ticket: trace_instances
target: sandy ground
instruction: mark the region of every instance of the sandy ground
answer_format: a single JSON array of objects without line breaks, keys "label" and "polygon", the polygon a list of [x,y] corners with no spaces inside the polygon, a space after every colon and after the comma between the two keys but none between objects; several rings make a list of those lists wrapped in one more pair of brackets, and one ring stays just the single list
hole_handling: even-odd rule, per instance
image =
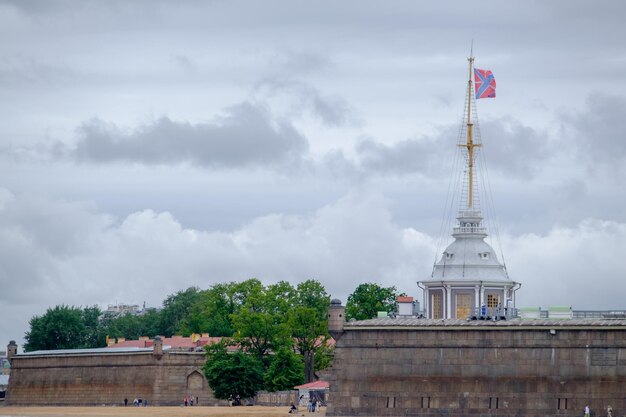
[{"label": "sandy ground", "polygon": [[321,408],[320,412],[308,413],[305,407],[300,407],[299,414],[288,414],[288,406],[278,407],[248,406],[238,407],[205,407],[201,406],[187,407],[131,407],[24,407],[0,406],[0,417],[14,417],[18,416],[35,417],[76,417],[80,416],[91,417],[170,417],[217,417],[221,416],[262,417],[276,417],[299,416],[312,417],[325,416],[325,408]]}]

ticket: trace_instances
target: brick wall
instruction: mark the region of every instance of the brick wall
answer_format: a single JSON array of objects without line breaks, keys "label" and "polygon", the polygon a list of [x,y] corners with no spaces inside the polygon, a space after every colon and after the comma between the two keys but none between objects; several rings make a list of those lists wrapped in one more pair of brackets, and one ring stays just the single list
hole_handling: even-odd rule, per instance
[{"label": "brick wall", "polygon": [[7,395],[7,404],[14,405],[121,405],[126,397],[131,405],[134,398],[148,399],[148,405],[176,405],[181,404],[185,395],[197,396],[201,405],[221,403],[214,398],[202,371],[205,360],[204,353],[186,352],[167,352],[159,360],[149,352],[139,353],[106,353],[74,355],[70,354],[51,356],[17,356],[12,359],[11,378]]},{"label": "brick wall", "polygon": [[555,329],[553,335],[548,327],[526,328],[485,328],[460,326],[440,329],[416,328],[411,329],[389,328],[347,328],[337,343],[333,367],[330,373],[330,403],[327,412],[328,416],[387,415],[458,416],[580,416],[588,403],[594,416],[606,416],[606,406],[612,405],[614,416],[626,414],[626,327]]}]

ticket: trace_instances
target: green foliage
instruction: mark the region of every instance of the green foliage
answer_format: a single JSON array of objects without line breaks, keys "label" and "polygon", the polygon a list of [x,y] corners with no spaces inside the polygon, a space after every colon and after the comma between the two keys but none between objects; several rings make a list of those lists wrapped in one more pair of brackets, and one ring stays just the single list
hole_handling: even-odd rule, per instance
[{"label": "green foliage", "polygon": [[327,346],[327,339],[322,342],[321,341],[315,350],[314,355],[314,371],[317,371],[329,368],[332,365],[334,356],[334,346]]},{"label": "green foliage", "polygon": [[323,285],[318,281],[310,279],[297,285],[296,293],[297,299],[297,305],[315,309],[320,320],[325,321],[327,316],[328,308],[330,304],[330,297],[327,293]]},{"label": "green foliage", "polygon": [[288,317],[288,323],[294,342],[294,346],[303,357],[304,363],[304,375],[306,383],[315,380],[314,369],[315,349],[326,342],[326,337],[320,340],[320,336],[327,335],[327,321],[319,319],[318,311],[314,308],[301,306],[297,306],[290,311]]},{"label": "green foliage", "polygon": [[58,305],[53,308],[48,308],[44,316],[34,316],[30,321],[30,331],[25,334],[25,351],[81,348],[92,347],[94,342],[98,346],[104,346],[104,338],[100,334],[96,322],[100,312],[98,307],[88,307],[83,310],[79,308],[62,305]]},{"label": "green foliage", "polygon": [[204,370],[208,383],[212,390],[216,398],[221,399],[236,398],[238,396],[241,398],[249,398],[254,396],[263,386],[263,367],[260,361],[253,355],[248,355],[241,351],[236,351],[232,353],[227,353],[227,343],[219,343],[207,347],[207,359]]},{"label": "green foliage", "polygon": [[236,305],[233,299],[236,288],[236,283],[219,283],[206,290],[200,291],[198,299],[192,305],[189,311],[189,315],[181,321],[181,327],[178,332],[184,334],[197,333],[208,333],[212,336],[232,336],[234,331],[230,315],[235,312]]},{"label": "green foliage", "polygon": [[276,297],[293,291],[293,287],[284,282],[265,288],[257,279],[251,279],[240,284],[239,290],[240,294],[246,294],[241,298],[243,302],[237,311],[231,315],[233,325],[236,330],[234,337],[238,344],[246,351],[256,356],[263,364],[266,369],[270,361],[268,355],[273,351],[277,351],[281,347],[289,344],[289,333],[286,323],[286,313],[289,308],[290,302]]},{"label": "green foliage", "polygon": [[137,339],[142,336],[154,337],[162,333],[160,331],[161,315],[155,310],[149,310],[141,315],[126,314],[115,318],[105,317],[101,322],[102,327],[105,329],[105,333],[110,337],[124,337],[130,340]]},{"label": "green foliage", "polygon": [[353,318],[357,320],[361,320],[370,319],[376,317],[378,311],[392,312],[395,308],[397,293],[395,287],[380,287],[379,285],[371,283],[365,283],[359,285],[355,290],[348,298],[346,305],[346,319],[349,320]]},{"label": "green foliage", "polygon": [[292,390],[294,386],[302,384],[304,380],[304,366],[301,358],[291,350],[286,348],[282,348],[272,356],[270,365],[264,377],[265,385],[265,390],[271,391]]},{"label": "green foliage", "polygon": [[[253,394],[238,386],[235,380],[244,380],[244,385],[259,389],[264,386],[268,390],[290,389],[295,385],[313,380],[315,371],[329,366],[332,360],[332,349],[327,348],[327,314],[330,298],[322,284],[311,279],[300,283],[295,287],[285,280],[265,286],[257,278],[241,282],[217,283],[204,290],[194,287],[171,294],[165,299],[161,310],[151,309],[139,315],[129,314],[117,316],[101,312],[98,307],[79,308],[64,306],[51,307],[42,317],[36,316],[31,319],[31,329],[26,335],[25,350],[95,347],[105,346],[105,337],[124,337],[131,340],[144,336],[152,338],[156,336],[189,335],[193,333],[208,333],[212,336],[230,337],[238,347],[237,352],[226,355],[226,348],[211,347],[205,372],[222,375],[212,383],[225,394],[224,398],[239,395],[244,398]],[[250,367],[250,373],[241,373],[238,367]]]},{"label": "green foliage", "polygon": [[163,336],[170,337],[178,333],[181,329],[181,325],[189,315],[193,305],[200,300],[200,290],[196,287],[191,287],[186,290],[179,291],[175,294],[168,296],[163,303],[163,308],[160,313],[160,320],[161,318],[160,328]]}]

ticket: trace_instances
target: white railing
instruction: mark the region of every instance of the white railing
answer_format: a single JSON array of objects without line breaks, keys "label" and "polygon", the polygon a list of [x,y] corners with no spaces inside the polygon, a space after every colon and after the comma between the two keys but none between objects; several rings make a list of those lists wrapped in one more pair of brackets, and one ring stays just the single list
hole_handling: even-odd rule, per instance
[{"label": "white railing", "polygon": [[485,227],[475,226],[458,226],[453,228],[453,233],[477,233],[486,234],[487,232],[486,228]]}]

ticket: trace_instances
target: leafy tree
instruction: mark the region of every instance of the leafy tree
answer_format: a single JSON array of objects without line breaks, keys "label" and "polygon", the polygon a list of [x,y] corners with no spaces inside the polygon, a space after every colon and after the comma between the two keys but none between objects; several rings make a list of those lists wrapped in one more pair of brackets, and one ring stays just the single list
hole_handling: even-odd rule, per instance
[{"label": "leafy tree", "polygon": [[137,339],[141,336],[147,336],[154,337],[154,335],[149,333],[145,327],[142,315],[141,316],[130,314],[125,314],[106,321],[106,325],[107,335],[110,337],[123,337],[129,339]]},{"label": "leafy tree", "polygon": [[289,332],[285,322],[286,320],[285,314],[281,312],[272,294],[267,292],[259,280],[253,279],[244,282],[240,293],[245,295],[243,302],[238,311],[231,315],[232,322],[235,330],[234,338],[241,347],[246,351],[256,356],[258,360],[262,362],[266,369],[269,365],[269,353],[289,343]]},{"label": "leafy tree", "polygon": [[271,358],[271,363],[264,376],[265,386],[265,390],[272,391],[291,390],[294,386],[302,384],[304,380],[304,367],[300,357],[290,349],[282,348]]},{"label": "leafy tree", "polygon": [[293,337],[296,350],[303,356],[304,368],[304,378],[307,383],[315,380],[314,369],[315,350],[321,345],[326,343],[327,337],[327,324],[326,320],[320,320],[317,310],[314,308],[299,306],[290,311],[288,323],[290,329]]},{"label": "leafy tree", "polygon": [[163,303],[163,308],[160,314],[161,321],[160,326],[161,333],[165,336],[170,337],[175,334],[181,333],[182,325],[189,315],[193,305],[200,299],[200,290],[196,287],[191,287],[183,291],[179,291],[175,294],[168,296]]},{"label": "leafy tree", "polygon": [[85,307],[82,311],[82,319],[85,330],[83,345],[84,347],[88,348],[105,347],[106,333],[104,327],[101,325],[100,318],[102,312],[98,306],[94,306],[90,307]]},{"label": "leafy tree", "polygon": [[289,283],[285,281],[282,281],[268,286],[266,292],[266,300],[265,307],[268,312],[274,314],[279,314],[284,317],[294,305],[296,301],[296,289]]},{"label": "leafy tree", "polygon": [[236,291],[236,283],[217,283],[207,290],[200,291],[199,296],[195,303],[191,306],[188,316],[181,321],[181,327],[182,333],[208,333],[212,336],[232,336],[234,331],[230,316],[234,313],[237,306],[233,298]]},{"label": "leafy tree", "polygon": [[301,306],[315,309],[318,315],[321,320],[326,320],[328,309],[330,302],[330,297],[327,293],[323,285],[318,281],[311,279],[297,284],[296,293],[297,299],[296,303]]},{"label": "leafy tree", "polygon": [[329,340],[325,339],[320,341],[319,345],[315,348],[314,359],[314,370],[317,371],[329,368],[332,365],[334,356],[334,346],[329,346],[327,341]]},{"label": "leafy tree", "polygon": [[25,334],[25,340],[24,351],[80,348],[84,347],[86,331],[83,319],[83,312],[80,308],[63,305],[57,305],[56,307],[47,309],[46,313],[42,316],[33,316],[30,321],[30,331]]},{"label": "leafy tree", "polygon": [[210,345],[207,349],[207,361],[204,367],[205,376],[216,398],[221,399],[235,398],[238,396],[241,398],[249,398],[254,396],[263,386],[263,366],[256,356],[239,351],[228,353],[227,348],[227,342]]},{"label": "leafy tree", "polygon": [[374,318],[378,311],[393,312],[395,308],[397,293],[395,287],[382,287],[373,283],[365,283],[359,285],[352,294],[349,295],[346,305],[346,319],[351,319],[362,320]]}]

